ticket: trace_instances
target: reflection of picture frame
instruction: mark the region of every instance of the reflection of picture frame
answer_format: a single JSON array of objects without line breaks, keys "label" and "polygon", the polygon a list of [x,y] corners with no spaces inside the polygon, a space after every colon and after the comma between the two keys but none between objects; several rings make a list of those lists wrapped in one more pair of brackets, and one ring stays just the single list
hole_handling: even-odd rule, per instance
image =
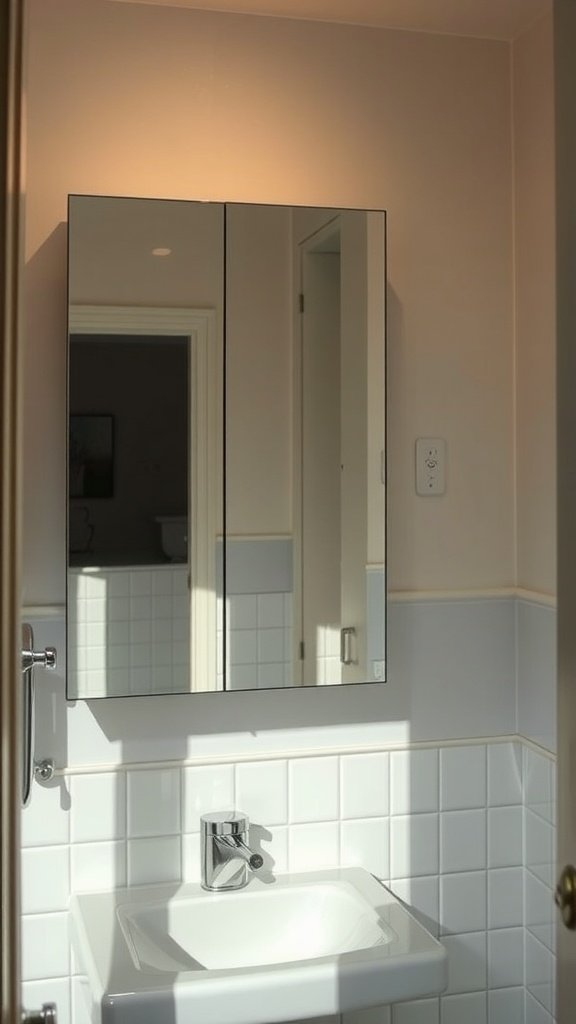
[{"label": "reflection of picture frame", "polygon": [[83,415],[70,415],[69,430],[69,498],[108,498],[113,496],[113,470],[114,424],[112,415],[87,414]]}]

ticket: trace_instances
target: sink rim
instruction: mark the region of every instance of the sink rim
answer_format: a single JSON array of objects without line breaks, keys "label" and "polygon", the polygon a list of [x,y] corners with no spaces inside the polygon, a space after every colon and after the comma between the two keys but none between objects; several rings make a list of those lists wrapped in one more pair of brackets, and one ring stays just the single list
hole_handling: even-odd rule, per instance
[{"label": "sink rim", "polygon": [[[244,971],[250,968],[259,968],[303,964],[378,948],[393,941],[396,934],[385,921],[372,900],[368,899],[348,877],[329,878],[323,872],[321,877],[283,876],[275,882],[255,884],[233,892],[208,894],[205,890],[180,892],[171,902],[182,907],[188,903],[191,916],[204,904],[204,898],[208,895],[210,904],[217,905],[219,909],[229,906],[232,915],[237,904],[247,900],[256,908],[270,897],[272,914],[276,908],[282,912],[280,901],[292,890],[295,896],[303,896],[309,889],[311,901],[318,894],[320,905],[317,912],[320,922],[330,906],[322,905],[333,893],[338,901],[343,894],[356,919],[343,927],[357,928],[364,916],[367,922],[366,928],[372,932],[379,931],[378,939],[365,942],[358,941],[352,948],[271,959],[242,964],[226,963],[209,966],[201,961],[201,950],[195,951],[181,944],[183,958],[198,959],[199,968],[191,968],[190,972],[196,974],[198,969],[205,971]],[[166,899],[159,898],[145,902],[141,900],[122,903],[116,907],[116,915],[137,970],[146,972],[147,966],[156,969],[153,964],[146,964],[138,949],[148,942],[153,947],[156,941],[153,936],[154,920],[144,922],[141,917],[166,907]],[[167,928],[169,942],[178,943],[168,923]],[[258,932],[253,948],[265,943]],[[244,932],[246,946],[253,942],[253,936]],[[209,951],[205,957],[209,962],[212,955]],[[200,924],[205,926],[210,922],[205,919]],[[180,973],[188,973],[183,965]]]},{"label": "sink rim", "polygon": [[[340,868],[275,876],[270,885],[286,887],[329,880],[347,881],[365,897],[396,936],[404,930],[407,943],[415,941],[416,951],[398,947],[396,942],[321,957],[256,966],[166,971],[137,969],[121,929],[117,911],[121,906],[138,906],[191,895],[222,902],[232,894],[214,894],[201,889],[199,883],[169,883],[131,887],[104,892],[75,894],[72,899],[73,938],[90,992],[89,997],[101,1012],[103,1024],[141,1024],[143,1007],[154,1004],[156,1015],[168,999],[171,1008],[182,999],[207,1024],[258,1024],[258,1012],[265,1013],[265,1024],[295,1019],[300,1015],[287,1006],[296,991],[305,1011],[299,1016],[306,1018],[437,994],[445,989],[447,978],[447,953],[441,944],[382,883],[362,868]],[[251,891],[269,888],[266,883],[254,877],[246,888],[232,896],[238,898]],[[221,1013],[225,1000],[229,1015]],[[217,1003],[219,1012],[212,1018],[213,1008]]]}]

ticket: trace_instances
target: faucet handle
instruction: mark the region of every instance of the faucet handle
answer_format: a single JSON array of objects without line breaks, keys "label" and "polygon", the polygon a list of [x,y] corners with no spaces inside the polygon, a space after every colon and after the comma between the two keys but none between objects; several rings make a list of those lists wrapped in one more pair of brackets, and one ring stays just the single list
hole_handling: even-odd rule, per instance
[{"label": "faucet handle", "polygon": [[249,825],[249,819],[247,815],[242,812],[233,810],[226,812],[214,812],[207,814],[201,816],[202,835],[207,836],[232,836],[243,835],[248,831]]}]

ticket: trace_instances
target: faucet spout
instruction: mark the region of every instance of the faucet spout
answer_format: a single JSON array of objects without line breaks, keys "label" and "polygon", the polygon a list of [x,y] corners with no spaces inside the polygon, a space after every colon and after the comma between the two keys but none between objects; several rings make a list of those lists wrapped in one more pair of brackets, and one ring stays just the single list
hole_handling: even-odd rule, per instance
[{"label": "faucet spout", "polygon": [[249,847],[249,820],[245,814],[235,811],[219,812],[203,815],[201,819],[202,835],[202,886],[211,891],[220,891],[243,888],[248,883],[249,877],[248,869],[257,870],[263,866],[263,857]]},{"label": "faucet spout", "polygon": [[240,858],[246,862],[251,869],[256,870],[263,866],[263,859],[261,855],[253,852],[239,836],[216,836],[215,841],[221,847],[226,847],[231,851],[228,855],[229,858],[234,857]]}]

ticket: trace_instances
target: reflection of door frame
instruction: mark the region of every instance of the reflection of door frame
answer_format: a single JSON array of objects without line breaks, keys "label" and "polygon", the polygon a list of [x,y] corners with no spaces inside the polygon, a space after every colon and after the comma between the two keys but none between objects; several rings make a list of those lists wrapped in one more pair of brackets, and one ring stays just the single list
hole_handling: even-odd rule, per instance
[{"label": "reflection of door frame", "polygon": [[190,444],[191,460],[189,482],[189,577],[196,584],[191,588],[190,607],[191,651],[190,656],[191,692],[217,690],[216,629],[216,542],[220,512],[218,497],[221,492],[221,461],[218,457],[222,439],[221,420],[222,398],[218,383],[221,378],[221,346],[217,346],[216,314],[213,309],[111,306],[71,305],[69,311],[69,334],[100,334],[187,337],[190,344]]},{"label": "reflection of door frame", "polygon": [[294,265],[293,277],[296,294],[295,308],[300,311],[294,322],[293,359],[293,420],[292,439],[293,463],[292,468],[293,502],[293,646],[292,657],[294,686],[305,686],[303,648],[304,636],[303,593],[303,470],[303,386],[304,360],[303,356],[304,336],[304,258],[318,249],[319,245],[340,229],[340,211],[327,210],[325,221],[318,225],[307,235],[294,240],[293,255]]}]

